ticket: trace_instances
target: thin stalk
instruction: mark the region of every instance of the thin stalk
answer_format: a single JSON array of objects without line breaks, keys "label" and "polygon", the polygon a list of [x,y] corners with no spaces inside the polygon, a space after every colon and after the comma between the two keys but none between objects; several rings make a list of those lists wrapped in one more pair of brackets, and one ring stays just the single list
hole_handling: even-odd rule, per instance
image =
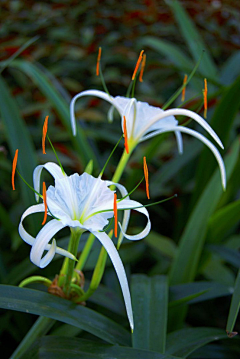
[{"label": "thin stalk", "polygon": [[40,316],[23,339],[17,348],[11,356],[10,359],[19,359],[30,346],[34,343],[36,339],[46,334],[51,328],[54,324],[56,320],[49,318],[41,316]]},{"label": "thin stalk", "polygon": [[[65,272],[60,274],[66,275],[65,280],[63,287],[63,290],[67,297],[69,296],[71,288],[71,280],[72,280],[75,263],[74,261],[68,258],[67,259],[66,263],[63,264]],[[71,230],[71,234],[69,246],[69,250],[76,258],[79,242],[82,232],[74,230]]]},{"label": "thin stalk", "polygon": [[[90,285],[87,291],[87,292],[78,300],[85,301],[95,292],[98,287],[100,283],[104,272],[107,256],[107,252],[104,247],[102,247],[99,255],[97,263],[95,267],[93,275],[91,281]],[[110,238],[112,235],[111,233]]]},{"label": "thin stalk", "polygon": [[82,270],[86,262],[93,245],[93,244],[95,240],[95,236],[91,233],[90,234],[85,245],[78,262],[76,266],[76,270]]}]

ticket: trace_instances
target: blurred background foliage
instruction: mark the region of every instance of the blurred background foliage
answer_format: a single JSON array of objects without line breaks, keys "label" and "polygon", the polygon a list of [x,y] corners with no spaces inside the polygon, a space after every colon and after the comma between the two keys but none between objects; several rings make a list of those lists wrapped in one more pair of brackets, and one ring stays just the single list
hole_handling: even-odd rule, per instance
[{"label": "blurred background foliage", "polygon": [[[205,49],[199,69],[187,87],[185,107],[203,114],[202,92],[204,76],[209,80],[208,121],[224,143],[226,150],[220,151],[227,163],[228,183],[226,192],[222,192],[217,165],[211,153],[194,139],[184,136],[184,155],[178,156],[174,135],[163,135],[138,146],[131,158],[121,181],[130,191],[142,176],[142,156],[147,155],[150,174],[150,194],[153,201],[178,193],[177,199],[149,208],[153,230],[147,238],[138,243],[124,242],[120,253],[129,276],[133,273],[164,276],[170,273],[170,285],[169,300],[176,304],[169,305],[168,332],[188,327],[213,327],[225,329],[239,261],[240,238],[239,233],[240,204],[239,199],[239,169],[238,147],[240,88],[240,4],[233,0],[179,1],[104,1],[90,0],[86,1],[1,1],[0,82],[0,223],[0,279],[3,284],[17,285],[25,277],[32,274],[44,275],[54,278],[62,262],[58,259],[43,271],[32,265],[29,259],[29,248],[20,238],[17,230],[20,217],[26,207],[34,203],[34,195],[17,177],[15,193],[11,189],[11,165],[15,149],[19,148],[19,169],[25,179],[32,183],[32,171],[37,164],[56,159],[49,147],[45,156],[41,153],[41,134],[44,117],[49,114],[49,135],[68,173],[82,172],[92,157],[94,161],[93,175],[97,175],[122,133],[118,117],[111,125],[107,120],[108,105],[95,98],[83,98],[77,102],[76,116],[80,125],[77,140],[72,136],[69,117],[69,104],[72,97],[82,90],[103,88],[95,73],[98,46],[102,47],[102,69],[111,96],[125,95],[140,50],[144,48],[147,58],[143,83],[137,83],[136,98],[161,107],[182,84],[184,73],[189,74]],[[35,321],[35,316],[2,310],[0,326],[2,356],[8,357]],[[168,353],[192,357],[226,358],[226,351],[233,359],[239,357],[239,341],[235,339],[209,344],[201,349],[196,346],[186,354],[179,349]],[[111,291],[121,295],[113,269],[109,260],[103,282]],[[135,313],[138,309],[134,294],[138,290],[145,294],[147,279],[142,275],[133,277],[132,284]],[[96,243],[84,271],[86,278],[90,278],[101,246]],[[105,178],[110,179],[124,148],[122,142],[105,171]],[[107,306],[93,297],[88,306],[112,317]],[[143,184],[131,197],[147,203]],[[36,216],[27,223],[33,234],[41,227]],[[71,332],[73,336],[95,340],[93,335],[75,329]],[[126,325],[125,315],[120,303],[117,307],[121,313],[114,314],[114,319]],[[55,323],[52,332],[64,336],[69,329]],[[137,230],[141,225],[141,218],[134,214],[130,222]],[[132,347],[141,348],[141,338],[136,334]],[[163,348],[152,347],[151,340],[143,348],[164,352]],[[181,104],[180,96],[174,103],[175,108]],[[60,240],[67,247],[67,236]],[[237,306],[231,319],[237,314]],[[193,303],[187,308],[185,302]],[[193,297],[201,292],[203,296]]]}]

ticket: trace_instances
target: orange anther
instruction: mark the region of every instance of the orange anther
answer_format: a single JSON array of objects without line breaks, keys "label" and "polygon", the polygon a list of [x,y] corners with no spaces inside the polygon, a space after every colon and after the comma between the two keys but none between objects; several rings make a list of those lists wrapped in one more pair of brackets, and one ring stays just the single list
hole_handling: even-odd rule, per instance
[{"label": "orange anther", "polygon": [[124,141],[124,143],[125,149],[128,155],[129,153],[128,140],[127,133],[126,118],[127,117],[123,116],[124,120],[123,124],[124,138],[125,143]]},{"label": "orange anther", "polygon": [[102,49],[100,46],[99,48],[97,60],[96,71],[96,76],[99,76],[99,71],[101,56]]},{"label": "orange anther", "polygon": [[42,136],[42,146],[43,154],[46,154],[45,147],[45,143],[48,127],[48,120],[49,116],[46,116],[43,127]]},{"label": "orange anther", "polygon": [[135,69],[132,76],[132,80],[134,80],[140,65],[142,60],[144,50],[143,49],[140,53],[137,63],[135,67]]},{"label": "orange anther", "polygon": [[44,181],[43,183],[43,195],[44,209],[45,209],[44,214],[44,218],[42,224],[43,226],[46,222],[47,216],[47,205],[46,190],[46,185]]},{"label": "orange anther", "polygon": [[148,169],[145,155],[143,159],[144,173],[146,185],[146,190],[147,198],[150,199],[149,190],[149,186],[148,173]]},{"label": "orange anther", "polygon": [[204,118],[208,117],[207,116],[207,90],[208,92],[207,87],[207,80],[205,77],[204,82],[204,88],[203,92],[204,106]]},{"label": "orange anther", "polygon": [[182,92],[182,96],[181,101],[183,102],[185,99],[186,85],[188,76],[185,74],[183,82],[184,88],[183,86]]},{"label": "orange anther", "polygon": [[17,164],[18,154],[18,148],[15,152],[15,155],[13,160],[12,169],[12,189],[15,190],[15,183],[14,181],[16,168]]},{"label": "orange anther", "polygon": [[146,60],[146,54],[143,54],[143,58],[142,60],[140,73],[139,77],[139,81],[142,82],[143,82],[143,78],[141,77],[143,77],[143,73],[145,68]]},{"label": "orange anther", "polygon": [[114,193],[114,202],[113,206],[114,214],[114,234],[116,238],[117,236],[118,221],[117,206],[117,195],[118,194]]}]

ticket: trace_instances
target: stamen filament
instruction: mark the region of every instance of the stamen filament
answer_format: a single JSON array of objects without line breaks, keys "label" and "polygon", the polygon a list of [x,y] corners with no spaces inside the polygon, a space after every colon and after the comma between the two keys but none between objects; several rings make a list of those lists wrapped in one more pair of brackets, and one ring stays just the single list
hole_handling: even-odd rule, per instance
[{"label": "stamen filament", "polygon": [[183,82],[183,86],[184,86],[182,90],[182,96],[181,101],[183,102],[185,99],[186,86],[187,82],[187,78],[188,78],[187,74],[185,74]]},{"label": "stamen filament", "polygon": [[99,69],[100,65],[101,55],[102,48],[100,46],[99,48],[97,60],[96,69],[96,76],[99,76]]},{"label": "stamen filament", "polygon": [[205,77],[204,82],[204,88],[203,92],[204,106],[204,118],[207,118],[207,90],[208,92],[207,87],[207,80]]},{"label": "stamen filament", "polygon": [[145,68],[146,60],[146,54],[143,54],[143,56],[141,66],[139,78],[140,83],[141,82],[143,82],[143,73]]},{"label": "stamen filament", "polygon": [[18,148],[15,152],[15,155],[13,160],[12,169],[12,189],[15,190],[15,181],[14,183],[16,169],[18,156]]},{"label": "stamen filament", "polygon": [[116,238],[117,236],[117,232],[118,222],[117,203],[117,195],[118,194],[114,193],[114,202],[113,206],[114,216],[114,234]]},{"label": "stamen filament", "polygon": [[138,60],[136,64],[135,69],[132,76],[132,81],[135,79],[136,75],[142,60],[144,50],[143,49],[140,53]]},{"label": "stamen filament", "polygon": [[149,190],[149,186],[148,173],[148,169],[146,159],[146,158],[144,155],[143,161],[144,169],[144,173],[146,184],[146,190],[147,198],[150,199]]},{"label": "stamen filament", "polygon": [[48,210],[47,205],[46,190],[46,185],[44,181],[43,184],[43,199],[45,212],[44,213],[44,218],[42,224],[43,226],[46,222],[47,218],[47,208]]},{"label": "stamen filament", "polygon": [[124,141],[125,141],[124,143],[125,149],[128,155],[129,153],[129,148],[128,144],[127,129],[126,122],[126,118],[127,117],[123,116],[124,120],[123,124],[124,136]]},{"label": "stamen filament", "polygon": [[42,146],[43,154],[46,154],[45,147],[45,143],[48,127],[48,120],[49,116],[46,116],[43,127],[42,136]]}]

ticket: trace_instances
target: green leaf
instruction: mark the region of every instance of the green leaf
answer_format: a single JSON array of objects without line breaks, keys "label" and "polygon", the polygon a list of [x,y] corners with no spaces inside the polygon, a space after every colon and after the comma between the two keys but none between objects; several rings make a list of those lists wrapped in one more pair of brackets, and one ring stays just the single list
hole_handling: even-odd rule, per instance
[{"label": "green leaf", "polygon": [[[238,111],[240,104],[240,76],[225,92],[215,110],[211,120],[211,126],[216,132],[225,147],[228,145],[229,136],[232,128],[233,122]],[[201,155],[197,169],[194,203],[198,197],[199,197],[217,165],[215,158],[209,156],[209,149],[204,149]]]},{"label": "green leaf", "polygon": [[[14,157],[16,149],[19,149],[18,161],[17,165],[19,170],[28,183],[32,183],[32,177],[34,168],[37,166],[37,161],[33,143],[24,123],[24,122],[20,115],[18,107],[15,101],[12,97],[7,85],[0,75],[0,111],[4,127],[11,153],[12,158]],[[15,184],[16,189],[21,188],[21,193],[25,208],[29,206],[34,202],[34,195],[32,191],[30,191],[23,181],[19,180],[16,175]]]},{"label": "green leaf", "polygon": [[225,86],[230,85],[231,85],[234,80],[240,75],[240,70],[239,66],[240,60],[240,51],[237,51],[230,56],[224,64],[221,71],[221,83],[225,85]]},{"label": "green leaf", "polygon": [[232,270],[222,262],[221,258],[215,255],[212,255],[205,261],[204,265],[200,268],[199,273],[203,275],[204,275],[204,277],[213,281],[216,281],[222,284],[229,285],[233,287],[234,285],[234,274]]},{"label": "green leaf", "polygon": [[0,307],[2,308],[24,312],[43,316],[64,322],[65,323],[73,325],[86,331],[110,343],[128,345],[130,341],[130,333],[122,327],[106,317],[84,306],[74,304],[70,301],[54,296],[50,294],[34,290],[4,285],[0,285]]},{"label": "green leaf", "polygon": [[[178,252],[174,260],[170,276],[171,285],[176,284],[191,282],[195,277],[199,260],[204,243],[208,220],[214,211],[220,199],[223,192],[222,189],[219,176],[219,170],[217,169],[208,184],[192,213],[181,237]],[[225,160],[227,179],[230,177],[238,158],[239,145],[237,140],[233,145],[231,152],[226,156]]]},{"label": "green leaf", "polygon": [[49,318],[44,317],[40,316],[36,321],[14,352],[11,356],[11,359],[16,359],[20,358],[25,351],[34,343],[37,338],[41,337],[46,334],[51,328],[55,322],[55,321]]},{"label": "green leaf", "polygon": [[84,166],[88,164],[91,159],[96,163],[96,159],[93,151],[91,147],[85,137],[83,129],[78,125],[77,137],[73,137],[71,128],[70,117],[70,113],[69,106],[67,102],[59,92],[54,87],[49,79],[43,71],[33,64],[26,61],[20,60],[16,60],[11,63],[11,67],[17,68],[22,71],[28,75],[50,102],[54,108],[57,112],[64,126],[68,131],[69,134],[72,138],[73,143],[75,147],[81,156],[82,161]]},{"label": "green leaf", "polygon": [[239,269],[235,284],[234,292],[232,297],[229,314],[228,317],[227,324],[226,328],[227,332],[232,333],[234,328],[235,323],[237,318],[240,306],[240,269]]},{"label": "green leaf", "polygon": [[46,336],[36,341],[34,346],[26,353],[19,359],[36,359],[40,358],[55,359],[94,359],[98,358],[107,359],[111,359],[115,358],[120,359],[182,359],[171,355],[164,355],[151,351],[141,350],[113,345],[104,344],[84,339],[53,336]]},{"label": "green leaf", "polygon": [[179,48],[176,45],[166,41],[161,40],[158,38],[148,36],[139,41],[142,49],[145,45],[159,52],[167,57],[172,63],[186,72],[191,72],[192,69],[194,65],[192,61],[190,60],[188,55],[187,55]]},{"label": "green leaf", "polygon": [[133,307],[135,328],[133,334],[133,347],[140,349],[147,349],[164,353],[165,349],[167,325],[168,286],[166,276],[160,276],[148,277],[144,275],[133,275],[131,281],[132,303]]},{"label": "green leaf", "polygon": [[240,200],[236,200],[238,201],[233,202],[222,208],[212,215],[209,221],[208,227],[208,231],[207,235],[208,241],[213,242],[220,242],[224,237],[227,232],[235,225],[239,222],[240,218]]},{"label": "green leaf", "polygon": [[167,2],[169,6],[170,6],[177,21],[183,36],[187,44],[192,55],[196,62],[198,61],[201,55],[203,50],[205,51],[204,56],[201,63],[199,67],[202,73],[209,78],[217,79],[217,69],[196,27],[192,20],[179,1],[175,0],[168,0]]},{"label": "green leaf", "polygon": [[207,245],[207,249],[214,253],[218,254],[218,255],[228,263],[231,264],[237,268],[239,268],[240,266],[240,255],[237,251],[227,247],[223,245]]},{"label": "green leaf", "polygon": [[153,231],[152,230],[144,240],[145,243],[154,250],[170,258],[174,258],[175,254],[176,256],[177,247],[174,241],[171,239],[167,237],[161,235]]},{"label": "green leaf", "polygon": [[180,356],[184,358],[188,357],[189,355],[197,349],[200,348],[208,343],[213,341],[222,339],[227,338],[226,333],[222,330],[214,328],[208,328],[202,327],[200,328],[186,328],[170,333],[167,337],[167,346],[166,353],[169,354]]}]

